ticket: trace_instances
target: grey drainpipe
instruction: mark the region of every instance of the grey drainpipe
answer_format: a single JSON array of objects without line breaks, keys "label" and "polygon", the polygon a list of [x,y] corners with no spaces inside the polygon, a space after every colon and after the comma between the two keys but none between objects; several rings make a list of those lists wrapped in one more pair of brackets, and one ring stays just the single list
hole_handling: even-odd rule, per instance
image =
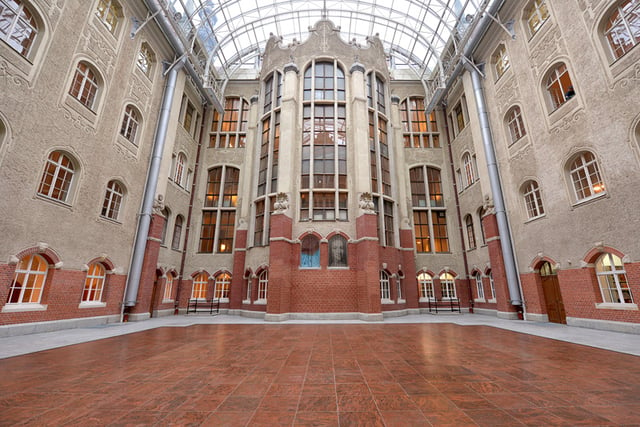
[{"label": "grey drainpipe", "polygon": [[487,163],[491,189],[493,194],[493,200],[496,212],[496,216],[500,240],[511,304],[515,306],[522,306],[522,300],[518,274],[510,232],[509,226],[495,153],[484,97],[480,73],[473,65],[467,65],[467,70],[471,76],[481,132],[484,151]]},{"label": "grey drainpipe", "polygon": [[136,305],[137,296],[152,215],[155,196],[170,115],[171,107],[173,102],[177,78],[183,63],[178,63],[169,70],[166,80],[162,104],[157,126],[153,149],[145,186],[141,211],[139,218],[133,253],[127,281],[123,309]]}]

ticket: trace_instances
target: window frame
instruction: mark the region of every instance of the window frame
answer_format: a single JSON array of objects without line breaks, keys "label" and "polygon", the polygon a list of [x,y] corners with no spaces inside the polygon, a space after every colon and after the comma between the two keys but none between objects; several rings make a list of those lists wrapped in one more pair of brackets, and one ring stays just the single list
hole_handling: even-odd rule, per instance
[{"label": "window frame", "polygon": [[[635,0],[627,0],[616,3],[614,7],[610,8],[605,16],[601,20],[601,27],[600,34],[603,38],[608,48],[609,58],[614,63],[626,55],[640,43],[640,32],[636,35],[632,32],[628,17],[634,12],[640,15],[640,3]],[[618,49],[615,48],[612,38],[609,33],[621,24],[624,28],[624,31],[627,38],[631,40],[631,47],[627,48],[625,46],[621,46],[622,52],[618,55]],[[623,13],[623,8],[629,4],[631,5],[631,10],[627,14]],[[613,17],[617,14],[617,18],[613,22]],[[637,22],[636,25],[640,25],[640,17]],[[634,1],[638,4],[633,5]]]},{"label": "window frame", "polygon": [[465,217],[466,237],[467,235],[468,250],[472,250],[477,248],[477,244],[475,234],[474,226],[473,222],[473,218],[471,214],[467,214]]},{"label": "window frame", "polygon": [[442,272],[439,277],[441,290],[442,300],[448,300],[457,299],[457,291],[455,285],[455,277],[451,273],[447,272]]},{"label": "window frame", "polygon": [[164,287],[163,298],[163,302],[169,302],[174,301],[173,294],[173,285],[174,277],[173,273],[170,272],[166,274]]},{"label": "window frame", "polygon": [[120,215],[125,198],[126,191],[124,186],[119,180],[109,180],[107,184],[100,216],[105,219],[119,222]]},{"label": "window frame", "polygon": [[300,240],[300,258],[299,269],[320,269],[320,239],[316,236],[312,234],[307,234]]},{"label": "window frame", "polygon": [[[121,6],[117,0],[98,0],[95,14],[98,19],[113,36],[117,36],[117,34],[121,25],[123,15]],[[110,22],[111,16],[113,16],[114,22]],[[101,6],[103,7],[101,12]]]},{"label": "window frame", "polygon": [[[0,34],[0,40],[7,44],[10,48],[16,52],[22,57],[29,61],[34,57],[33,53],[40,37],[42,32],[39,15],[33,11],[33,7],[26,6],[22,0],[14,0],[15,3],[18,3],[18,9],[11,8],[10,4],[5,4],[8,9],[12,11],[14,15],[7,29],[6,34]],[[23,32],[26,27],[30,29],[28,37],[23,37],[20,43],[16,44],[15,36],[21,36],[20,32]],[[28,45],[24,45],[24,40],[29,40]],[[19,23],[19,31],[15,31]],[[21,47],[20,51],[17,46]]]},{"label": "window frame", "polygon": [[[414,245],[416,253],[449,253],[450,249],[445,200],[440,169],[427,165],[421,165],[409,168],[409,178],[411,195],[413,228]],[[428,245],[425,251],[425,241]],[[444,223],[440,220],[444,217]]]},{"label": "window frame", "polygon": [[496,74],[496,81],[500,80],[501,78],[511,66],[510,59],[505,44],[500,44],[493,55],[493,59],[494,71]]},{"label": "window frame", "polygon": [[[600,170],[599,163],[595,155],[590,151],[581,151],[573,156],[567,163],[566,169],[574,204],[579,204],[605,196],[607,193],[606,186]],[[586,181],[586,186],[577,187],[577,181],[580,182]],[[586,188],[590,194],[585,196],[580,195],[581,191],[584,194]],[[592,178],[592,175],[596,177],[597,181]],[[592,158],[587,159],[587,155]],[[580,160],[580,165],[576,164]]]},{"label": "window frame", "polygon": [[426,272],[420,272],[417,277],[418,286],[419,294],[419,301],[422,302],[431,301],[435,301],[435,290],[434,285],[433,276]]},{"label": "window frame", "polygon": [[182,244],[182,231],[184,222],[184,218],[182,215],[178,214],[174,220],[174,224],[172,238],[171,249],[174,250],[180,251]]},{"label": "window frame", "polygon": [[119,134],[129,142],[137,147],[139,138],[138,134],[138,130],[141,129],[141,114],[138,108],[131,104],[127,104],[125,108]]},{"label": "window frame", "polygon": [[527,135],[526,129],[524,123],[522,111],[519,105],[515,105],[509,109],[505,115],[505,123],[510,137],[510,141],[509,146],[519,141]]},{"label": "window frame", "polygon": [[536,219],[545,216],[544,205],[541,194],[541,191],[538,182],[534,180],[527,180],[521,188],[521,192],[528,221]]},{"label": "window frame", "polygon": [[190,298],[192,300],[206,300],[209,277],[206,272],[202,272],[198,274],[193,278],[192,286],[192,290]]},{"label": "window frame", "polygon": [[70,87],[68,93],[71,97],[94,114],[97,112],[100,98],[103,87],[103,81],[101,75],[93,65],[84,60],[79,60],[76,65]]},{"label": "window frame", "polygon": [[204,201],[202,208],[201,223],[198,247],[198,253],[232,254],[234,249],[237,214],[237,206],[241,175],[238,167],[227,165],[219,165],[208,169]]},{"label": "window frame", "polygon": [[[525,11],[525,24],[530,39],[540,32],[540,30],[549,19],[551,15],[547,3],[546,5],[546,0],[533,0]],[[532,18],[537,18],[538,22],[532,25]]]},{"label": "window frame", "polygon": [[476,300],[478,302],[484,302],[486,301],[485,297],[483,281],[480,272],[476,272],[473,276],[475,280],[477,297]]},{"label": "window frame", "polygon": [[[617,306],[635,305],[632,292],[627,278],[623,260],[615,254],[607,252],[599,257],[595,263],[595,271],[602,299],[602,304],[609,304]],[[605,258],[609,260],[610,269],[607,270],[603,261]],[[628,302],[624,295],[625,290],[628,295]],[[622,287],[621,283],[625,283],[626,287]],[[617,301],[614,301],[614,297],[617,297]],[[613,279],[613,283],[611,283],[610,279]],[[615,285],[614,289],[611,285]]]},{"label": "window frame", "polygon": [[546,73],[543,81],[546,100],[550,115],[558,110],[572,99],[575,98],[576,90],[568,67],[565,62],[558,62],[551,67]]},{"label": "window frame", "polygon": [[[71,200],[74,196],[77,178],[79,171],[75,158],[66,152],[61,150],[53,150],[48,156],[45,162],[44,169],[38,185],[37,193],[40,197],[67,205],[71,205]],[[47,175],[51,175],[51,183],[46,184]],[[52,160],[52,157],[56,154],[60,155],[59,160]],[[65,194],[61,197],[54,196],[55,193]],[[64,159],[67,159],[68,165],[63,164]],[[45,193],[43,192],[45,186],[49,186]],[[61,169],[64,176],[60,179]]]},{"label": "window frame", "polygon": [[268,297],[268,270],[264,269],[259,273],[258,277],[258,281],[257,298],[254,302],[254,304],[266,304]]},{"label": "window frame", "polygon": [[222,272],[215,276],[214,285],[214,299],[218,299],[222,302],[229,302],[229,294],[232,281],[232,275],[227,272]]},{"label": "window frame", "polygon": [[[45,308],[41,303],[47,282],[49,270],[49,262],[40,254],[35,253],[23,256],[18,262],[15,269],[9,290],[5,307],[24,307]],[[28,301],[23,301],[27,290],[29,290]],[[17,287],[16,285],[22,275],[22,282]],[[17,299],[13,297],[17,289],[18,293]],[[34,270],[34,260],[38,262]],[[22,285],[31,283],[31,286]],[[35,292],[36,298],[32,298]]]},{"label": "window frame", "polygon": [[102,301],[107,280],[107,270],[103,264],[99,262],[95,262],[90,264],[89,264],[85,278],[85,283],[83,290],[80,306],[106,306],[106,303]]},{"label": "window frame", "polygon": [[393,301],[391,298],[391,289],[390,276],[385,270],[380,270],[379,280],[381,296],[381,301],[383,304],[388,303],[392,303]]}]

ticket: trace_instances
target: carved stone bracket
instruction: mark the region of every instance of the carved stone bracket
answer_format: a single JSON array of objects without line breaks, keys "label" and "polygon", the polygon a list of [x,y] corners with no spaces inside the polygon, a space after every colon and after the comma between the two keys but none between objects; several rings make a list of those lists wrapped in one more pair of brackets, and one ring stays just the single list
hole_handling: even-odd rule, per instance
[{"label": "carved stone bracket", "polygon": [[374,214],[375,212],[375,207],[373,201],[373,199],[371,193],[367,192],[360,194],[359,202],[359,206],[365,213],[370,214]]},{"label": "carved stone bracket", "polygon": [[275,212],[273,213],[283,213],[288,209],[289,205],[289,198],[287,194],[283,192],[281,192],[276,195],[276,200],[274,204],[274,208]]}]

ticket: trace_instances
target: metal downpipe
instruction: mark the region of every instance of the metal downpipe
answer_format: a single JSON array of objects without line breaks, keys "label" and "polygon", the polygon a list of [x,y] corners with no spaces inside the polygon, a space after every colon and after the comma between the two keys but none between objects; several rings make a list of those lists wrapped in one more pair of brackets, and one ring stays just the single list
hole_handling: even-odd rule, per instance
[{"label": "metal downpipe", "polygon": [[485,156],[489,173],[490,185],[492,191],[500,240],[511,304],[517,306],[522,306],[522,301],[519,280],[509,226],[500,179],[499,173],[484,96],[483,93],[480,73],[475,67],[470,65],[467,69],[471,76],[474,94],[477,110]]},{"label": "metal downpipe", "polygon": [[169,70],[166,80],[161,110],[158,120],[151,159],[144,191],[141,212],[139,216],[137,232],[135,238],[134,250],[127,280],[123,309],[127,307],[135,306],[150,227],[152,214],[162,157],[165,144],[171,108],[173,102],[178,75],[183,64],[177,64]]}]

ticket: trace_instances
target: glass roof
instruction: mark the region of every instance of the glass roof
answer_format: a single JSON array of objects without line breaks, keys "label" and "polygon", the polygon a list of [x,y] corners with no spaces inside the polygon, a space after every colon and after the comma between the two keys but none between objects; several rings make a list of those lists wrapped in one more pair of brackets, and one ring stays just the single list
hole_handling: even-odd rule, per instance
[{"label": "glass roof", "polygon": [[202,0],[166,0],[162,2],[168,19],[183,41],[192,60],[210,86],[221,86],[221,82],[251,73],[238,73],[241,69],[259,71],[261,58],[266,42],[272,34],[282,38],[285,45],[295,40],[302,41],[307,39],[310,27],[321,19],[329,19],[340,28],[340,35],[346,41],[354,41],[365,46],[367,37],[377,35],[382,41],[391,69],[413,69],[417,79],[427,80],[434,70],[442,67],[443,50],[458,52],[456,43],[461,40],[476,16],[485,9],[490,0],[313,0],[309,1],[293,0],[234,0],[224,1]]}]

